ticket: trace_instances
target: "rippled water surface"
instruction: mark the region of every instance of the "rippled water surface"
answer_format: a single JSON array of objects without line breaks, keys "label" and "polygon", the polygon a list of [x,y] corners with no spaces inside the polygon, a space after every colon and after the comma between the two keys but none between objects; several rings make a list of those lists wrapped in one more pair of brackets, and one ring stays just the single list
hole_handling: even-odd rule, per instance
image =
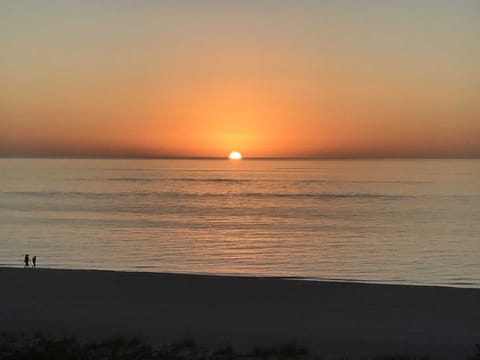
[{"label": "rippled water surface", "polygon": [[285,276],[310,278],[470,286],[480,287],[480,160],[240,160],[140,160],[0,159],[0,266],[22,266],[23,256],[27,252],[38,257],[39,265],[45,267],[88,268],[145,271]]}]

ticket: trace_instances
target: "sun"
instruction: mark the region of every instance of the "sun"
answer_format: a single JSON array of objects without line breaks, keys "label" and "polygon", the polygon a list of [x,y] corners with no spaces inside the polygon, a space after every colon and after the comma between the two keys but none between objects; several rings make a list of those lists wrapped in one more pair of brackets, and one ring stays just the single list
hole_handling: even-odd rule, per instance
[{"label": "sun", "polygon": [[229,155],[229,159],[234,160],[238,160],[242,159],[242,157],[241,153],[240,153],[236,151],[232,151]]}]

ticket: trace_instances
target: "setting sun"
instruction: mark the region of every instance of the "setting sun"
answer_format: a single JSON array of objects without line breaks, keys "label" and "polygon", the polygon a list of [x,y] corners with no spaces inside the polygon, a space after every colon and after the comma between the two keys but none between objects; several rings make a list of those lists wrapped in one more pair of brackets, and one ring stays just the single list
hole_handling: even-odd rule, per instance
[{"label": "setting sun", "polygon": [[241,153],[240,153],[236,151],[232,151],[229,155],[229,159],[233,160],[237,160],[242,159],[242,157]]}]

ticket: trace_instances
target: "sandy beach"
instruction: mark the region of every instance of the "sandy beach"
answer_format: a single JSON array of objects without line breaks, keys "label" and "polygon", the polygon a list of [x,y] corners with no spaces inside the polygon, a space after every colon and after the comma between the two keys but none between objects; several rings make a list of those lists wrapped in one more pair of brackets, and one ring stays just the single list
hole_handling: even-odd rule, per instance
[{"label": "sandy beach", "polygon": [[427,355],[444,359],[465,359],[474,353],[474,344],[480,342],[480,289],[304,281],[269,278],[253,278],[102,271],[0,268],[0,331],[40,331],[53,335],[75,335],[85,339],[118,335],[137,336],[155,344],[173,342],[189,337],[202,344],[214,346],[230,344],[239,349],[262,345],[271,345],[294,342],[307,346],[312,352],[325,357],[349,356],[354,357],[400,354]]}]

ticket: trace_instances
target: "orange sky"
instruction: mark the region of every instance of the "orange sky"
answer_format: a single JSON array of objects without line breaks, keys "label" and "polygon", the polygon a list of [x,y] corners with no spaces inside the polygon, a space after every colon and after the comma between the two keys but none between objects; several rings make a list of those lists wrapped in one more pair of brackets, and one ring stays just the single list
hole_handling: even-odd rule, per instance
[{"label": "orange sky", "polygon": [[480,30],[480,4],[475,1],[390,2],[376,1],[316,2],[306,1],[206,1],[181,0],[160,2],[140,1],[134,5],[110,1],[69,4],[54,2],[2,2],[0,12],[0,156],[225,156],[233,149],[250,157],[480,157],[480,48],[477,43]]}]

